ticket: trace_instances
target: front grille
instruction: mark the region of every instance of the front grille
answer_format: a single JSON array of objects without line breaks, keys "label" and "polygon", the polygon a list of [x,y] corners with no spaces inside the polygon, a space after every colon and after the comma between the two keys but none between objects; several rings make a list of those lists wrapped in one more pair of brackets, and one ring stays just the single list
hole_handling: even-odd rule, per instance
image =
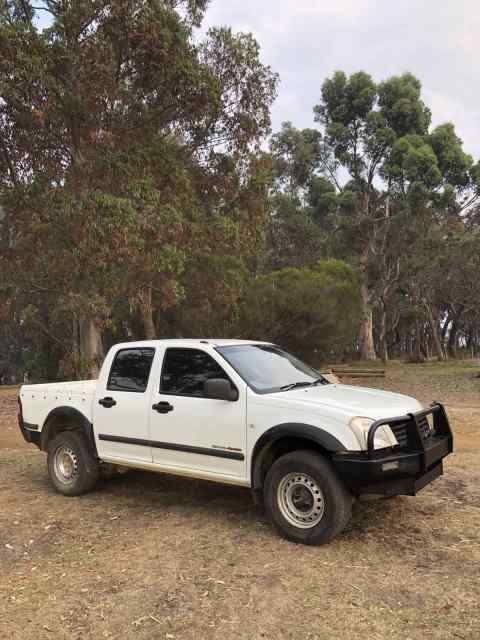
[{"label": "front grille", "polygon": [[408,423],[400,423],[396,424],[389,425],[396,438],[399,446],[402,448],[408,448]]},{"label": "front grille", "polygon": [[426,439],[432,435],[433,433],[432,429],[430,427],[428,420],[426,416],[424,416],[419,419],[418,423],[419,427],[424,439]]},{"label": "front grille", "polygon": [[[408,448],[410,442],[416,442],[416,437],[414,436],[415,426],[413,422],[407,421],[409,422],[405,422],[389,425],[398,442],[398,446],[402,448]],[[418,419],[418,425],[424,440],[430,437],[434,433],[430,427],[427,417],[424,416]]]},{"label": "front grille", "polygon": [[447,446],[449,452],[453,451],[453,436],[444,407],[438,403],[434,403],[430,409],[409,415],[376,421],[371,427],[368,437],[368,457],[373,458],[376,454],[374,441],[376,431],[384,425],[388,425],[394,434],[398,443],[395,449],[414,454],[422,453],[425,469],[429,466],[438,451],[440,445]]}]

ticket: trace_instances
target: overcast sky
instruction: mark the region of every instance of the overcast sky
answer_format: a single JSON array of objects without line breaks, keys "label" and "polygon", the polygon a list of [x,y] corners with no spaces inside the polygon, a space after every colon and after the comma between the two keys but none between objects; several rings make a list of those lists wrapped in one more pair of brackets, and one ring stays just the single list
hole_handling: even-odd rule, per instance
[{"label": "overcast sky", "polygon": [[[337,69],[350,73],[360,70],[370,73],[376,81],[410,70],[422,81],[424,99],[432,111],[434,124],[452,120],[463,140],[465,149],[478,160],[480,153],[480,0],[211,0],[204,25],[229,25],[236,31],[252,32],[262,47],[262,59],[281,75],[279,95],[273,109],[273,129],[277,130],[283,121],[291,120],[297,127],[314,126],[312,108],[319,100],[321,83]],[[43,13],[40,24],[46,20]]]},{"label": "overcast sky", "polygon": [[228,24],[236,31],[249,31],[255,35],[262,48],[262,59],[280,74],[281,80],[278,97],[273,110],[273,128],[278,129],[282,121],[290,120],[298,127],[313,126],[312,106],[318,102],[322,81],[338,69],[351,73],[360,70],[370,73],[377,81],[409,70],[422,81],[424,100],[432,111],[434,124],[453,121],[468,153],[479,159],[480,150],[480,0],[212,0],[207,15],[207,24]]}]

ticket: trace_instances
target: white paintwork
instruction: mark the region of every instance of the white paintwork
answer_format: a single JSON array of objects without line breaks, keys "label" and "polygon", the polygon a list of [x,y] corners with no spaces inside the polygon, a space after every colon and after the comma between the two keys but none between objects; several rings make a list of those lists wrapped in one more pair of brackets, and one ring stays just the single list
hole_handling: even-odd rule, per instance
[{"label": "white paintwork", "polygon": [[86,416],[89,420],[92,413],[92,403],[97,384],[96,380],[84,381],[28,385],[23,385],[20,390],[20,396],[22,401],[23,415],[25,421],[29,423],[36,424],[42,427],[49,413],[56,407],[65,406],[71,407],[76,409]]},{"label": "white paintwork", "polygon": [[[117,345],[117,347],[110,350],[103,364],[98,381],[92,407],[92,415],[97,451],[101,459],[112,459],[131,460],[137,462],[152,462],[152,451],[150,446],[143,446],[99,440],[99,435],[103,434],[145,440],[149,440],[149,421],[151,410],[151,397],[153,392],[154,376],[150,375],[148,385],[145,393],[140,393],[124,391],[107,390],[108,378],[115,354],[126,345]],[[99,400],[106,397],[113,398],[117,404],[113,407],[107,408],[99,404]],[[161,368],[161,359],[157,348],[152,365],[152,371]]]},{"label": "white paintwork", "polygon": [[[267,344],[236,340],[186,340],[180,339],[123,343],[112,348],[105,359],[98,381],[73,382],[22,386],[21,392],[24,420],[42,427],[50,411],[56,407],[67,406],[77,409],[93,424],[99,457],[106,462],[248,486],[250,482],[252,452],[260,436],[269,429],[282,423],[301,423],[320,428],[332,435],[349,451],[358,451],[362,448],[348,424],[355,415],[375,419],[391,417],[421,410],[423,406],[414,398],[379,390],[336,384],[295,389],[278,393],[256,394],[215,350],[216,346],[242,344]],[[188,347],[205,351],[221,365],[240,392],[237,403],[204,398],[164,395],[159,393],[161,369],[165,350],[174,347]],[[133,347],[154,348],[155,352],[148,386],[144,394],[106,390],[111,364],[118,350]],[[241,450],[245,457],[244,461],[130,444],[106,442],[97,438],[100,433],[152,441],[205,448],[222,447],[228,450]],[[166,415],[152,411],[152,405],[160,401],[169,401],[175,409]],[[98,400],[107,396],[116,399],[117,405],[109,410],[99,406]]]},{"label": "white paintwork", "polygon": [[[168,414],[150,413],[150,431],[152,440],[175,444],[200,447],[232,449],[244,453],[246,448],[246,385],[237,375],[234,380],[239,392],[239,401],[233,402],[204,398],[176,396],[154,393],[153,402],[168,401],[175,409]],[[176,467],[232,476],[240,478],[246,478],[246,462],[200,454],[170,450],[159,448],[152,448],[153,462],[162,466]]]}]

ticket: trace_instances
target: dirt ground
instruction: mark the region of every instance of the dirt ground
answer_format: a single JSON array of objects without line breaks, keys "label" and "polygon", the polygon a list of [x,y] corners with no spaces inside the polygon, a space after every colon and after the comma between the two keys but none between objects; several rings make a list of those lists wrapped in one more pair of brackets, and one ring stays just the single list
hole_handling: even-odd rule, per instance
[{"label": "dirt ground", "polygon": [[382,387],[414,395],[423,401],[445,401],[456,433],[456,453],[446,461],[446,474],[416,497],[355,504],[353,519],[344,533],[329,546],[310,548],[280,540],[262,513],[253,507],[248,490],[153,474],[132,472],[105,482],[96,492],[80,498],[68,499],[55,494],[47,481],[45,455],[23,442],[16,426],[16,390],[0,391],[0,640],[90,639],[261,639],[330,640],[334,639],[391,640],[478,640],[480,636],[480,377],[480,368],[470,363],[389,366],[386,380],[362,380],[361,385]]}]

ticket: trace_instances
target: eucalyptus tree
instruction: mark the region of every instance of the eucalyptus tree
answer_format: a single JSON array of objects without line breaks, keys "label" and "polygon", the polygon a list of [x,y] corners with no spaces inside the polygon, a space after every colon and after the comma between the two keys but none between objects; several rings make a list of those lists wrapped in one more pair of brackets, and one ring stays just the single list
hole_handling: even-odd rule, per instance
[{"label": "eucalyptus tree", "polygon": [[[6,213],[2,226],[1,280],[5,296],[23,296],[35,307],[47,303],[52,315],[70,318],[68,339],[75,366],[94,374],[102,349],[101,331],[112,322],[111,308],[120,296],[126,296],[132,307],[140,312],[146,337],[156,334],[154,307],[164,310],[177,301],[181,291],[180,279],[191,254],[201,250],[228,253],[231,237],[253,222],[247,215],[232,216],[232,203],[252,180],[253,154],[270,128],[269,110],[276,91],[277,76],[259,60],[259,48],[252,35],[234,34],[227,28],[211,28],[202,41],[195,36],[207,6],[207,0],[115,0],[47,0],[39,7],[25,0],[4,3],[0,16],[0,194]],[[42,31],[36,27],[35,14],[41,9],[49,16],[50,26]]]},{"label": "eucalyptus tree", "polygon": [[318,165],[320,137],[319,132],[313,129],[298,130],[289,122],[284,122],[280,131],[271,136],[270,143],[270,151],[273,167],[273,186],[270,199],[270,214],[267,241],[267,251],[264,262],[265,269],[271,268],[276,269],[290,266],[299,268],[313,266],[319,259],[322,239],[320,229],[312,217],[309,205],[309,196],[310,186]]},{"label": "eucalyptus tree", "polygon": [[[314,109],[326,149],[322,161],[333,181],[338,193],[350,206],[338,206],[332,220],[335,237],[358,266],[361,274],[362,319],[359,335],[359,351],[364,359],[375,359],[372,308],[379,298],[382,313],[381,348],[383,358],[387,357],[385,346],[385,313],[399,276],[402,253],[411,251],[416,239],[411,233],[412,221],[419,212],[433,219],[439,215],[460,216],[478,197],[478,167],[464,150],[452,124],[441,125],[431,130],[431,113],[421,98],[421,83],[409,73],[376,84],[368,74],[360,72],[347,77],[343,72],[337,72],[323,83],[321,101]],[[433,316],[428,296],[424,301],[433,327],[437,321]]]},{"label": "eucalyptus tree", "polygon": [[[478,197],[479,168],[465,152],[452,124],[447,123],[431,129],[431,112],[422,100],[420,82],[409,73],[377,83],[363,71],[349,76],[339,71],[323,82],[320,103],[313,109],[319,129],[298,130],[290,123],[284,123],[281,130],[271,138],[271,150],[276,170],[276,188],[272,198],[271,240],[273,255],[270,263],[276,266],[310,266],[320,257],[340,257],[349,261],[360,270],[362,307],[358,346],[361,357],[375,360],[377,349],[384,360],[388,359],[387,336],[392,318],[397,316],[394,306],[397,288],[416,281],[410,275],[420,273],[416,266],[429,257],[422,254],[432,226],[459,223]],[[408,293],[428,320],[435,341],[438,358],[444,356],[440,345],[440,312],[427,286]],[[418,253],[418,260],[409,260]]]}]

